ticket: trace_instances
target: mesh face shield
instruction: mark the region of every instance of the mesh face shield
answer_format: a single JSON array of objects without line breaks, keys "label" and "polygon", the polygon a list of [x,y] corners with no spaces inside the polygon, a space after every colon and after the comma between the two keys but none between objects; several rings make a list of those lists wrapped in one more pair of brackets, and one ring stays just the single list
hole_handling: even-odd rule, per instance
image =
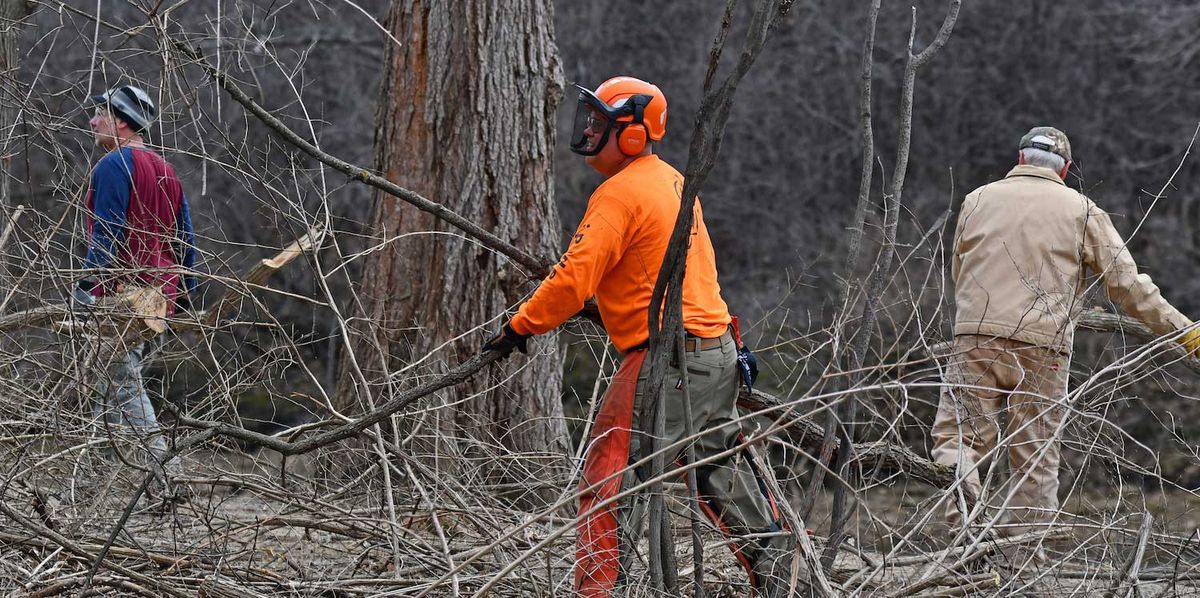
[{"label": "mesh face shield", "polygon": [[575,153],[586,156],[593,156],[600,152],[605,145],[616,120],[616,110],[610,107],[588,90],[576,85],[579,91],[579,95],[570,142],[570,149]]},{"label": "mesh face shield", "polygon": [[652,100],[651,96],[639,94],[617,100],[611,107],[589,90],[576,85],[579,92],[579,96],[570,143],[571,150],[579,155],[594,156],[603,149],[613,129],[625,126],[630,123],[642,123],[645,106]]}]

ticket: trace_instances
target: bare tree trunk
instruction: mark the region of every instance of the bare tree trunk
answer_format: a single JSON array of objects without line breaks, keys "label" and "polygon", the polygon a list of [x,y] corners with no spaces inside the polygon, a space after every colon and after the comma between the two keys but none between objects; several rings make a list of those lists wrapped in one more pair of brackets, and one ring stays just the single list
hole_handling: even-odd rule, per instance
[{"label": "bare tree trunk", "polygon": [[22,20],[29,15],[30,6],[26,0],[0,0],[0,86],[7,89],[0,89],[0,95],[9,101],[0,102],[0,214],[6,222],[12,208],[11,201],[11,163],[12,147],[16,140],[16,102],[12,100],[21,96],[18,89],[17,74],[19,66],[18,41],[23,28]]},{"label": "bare tree trunk", "polygon": [[[389,11],[388,28],[397,41],[389,41],[376,128],[377,169],[389,180],[432,198],[528,253],[542,256],[558,254],[560,223],[553,199],[554,113],[562,95],[560,66],[553,31],[553,8],[550,0],[470,0],[454,2],[395,1]],[[376,195],[373,220],[375,250],[364,262],[357,342],[343,355],[338,395],[340,406],[349,411],[368,408],[417,372],[396,373],[446,343],[446,347],[419,368],[460,362],[478,351],[484,333],[496,330],[504,320],[490,320],[521,299],[529,288],[516,263],[469,240],[433,216],[382,191]],[[568,446],[560,398],[562,375],[555,334],[532,339],[529,349],[536,359],[512,358],[493,367],[490,375],[458,386],[440,400],[454,403],[414,425],[418,434],[470,440],[440,445],[441,466],[456,467],[463,455],[491,462],[497,448],[546,457],[519,460],[520,471],[510,471],[501,478],[551,480],[544,466],[559,463]]]}]

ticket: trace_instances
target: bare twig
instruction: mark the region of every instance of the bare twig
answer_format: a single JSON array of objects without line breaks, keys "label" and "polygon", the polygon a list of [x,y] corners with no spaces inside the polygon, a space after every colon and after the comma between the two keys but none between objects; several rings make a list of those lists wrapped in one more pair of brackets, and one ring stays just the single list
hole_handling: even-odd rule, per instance
[{"label": "bare twig", "polygon": [[[787,13],[792,0],[761,0],[755,8],[738,62],[718,90],[706,93],[697,114],[676,223],[653,291],[648,314],[650,333],[650,366],[646,384],[646,396],[657,397],[654,423],[655,431],[652,444],[656,456],[651,466],[652,476],[661,473],[665,467],[665,457],[657,447],[663,435],[664,412],[663,385],[668,361],[678,343],[676,339],[682,335],[682,285],[697,193],[715,164],[737,86],[757,57],[777,19]],[[660,487],[651,487],[651,572],[657,582],[667,558],[660,550],[663,545],[657,535],[658,521],[665,516]],[[710,70],[715,72],[725,38],[726,26],[722,25],[710,54]],[[707,77],[705,87],[710,87],[711,77]]]},{"label": "bare twig", "polygon": [[[880,303],[895,252],[896,234],[908,164],[911,138],[913,102],[916,74],[948,40],[957,18],[961,0],[950,0],[947,13],[939,32],[933,42],[918,54],[912,54],[916,25],[916,10],[914,6],[908,49],[908,60],[904,74],[899,112],[899,139],[891,192],[885,199],[885,217],[882,246],[867,287],[859,332],[850,346],[849,361],[851,370],[862,370],[868,342],[873,338]],[[827,570],[831,568],[838,549],[843,539],[843,529],[853,510],[846,505],[849,490],[846,474],[853,442],[857,403],[852,396],[845,404],[839,416],[841,445],[838,452],[839,483],[835,485],[830,538],[823,556],[823,562]]]},{"label": "bare twig", "polygon": [[286,141],[330,167],[350,177],[398,198],[458,228],[487,247],[505,255],[527,269],[531,277],[541,279],[548,273],[553,262],[539,259],[519,249],[457,213],[442,205],[373,173],[367,169],[350,163],[325,152],[293,131],[242,90],[228,74],[217,69],[196,49],[182,40],[173,40],[172,44],[179,51],[202,67],[232,98]]},{"label": "bare twig", "polygon": [[[862,164],[859,187],[848,250],[843,267],[843,276],[840,306],[848,315],[851,311],[850,300],[854,273],[859,261],[859,253],[865,230],[867,208],[869,204],[872,174],[874,169],[874,146],[873,129],[871,117],[874,43],[878,16],[881,0],[873,0],[868,17],[867,36],[864,44],[860,73],[859,120],[862,148]],[[816,467],[814,471],[799,508],[802,517],[807,518],[811,515],[819,492],[823,491],[826,467]],[[818,458],[822,465],[827,466],[832,458],[836,437],[838,419],[832,413],[826,417],[823,435],[825,442],[819,449]],[[835,333],[841,331],[840,327],[835,329]]]},{"label": "bare twig", "polygon": [[[1154,517],[1148,512],[1143,512],[1134,550],[1129,556],[1121,570],[1121,574],[1114,579],[1112,584],[1104,594],[1105,598],[1126,597],[1132,593],[1138,595],[1138,589],[1140,584],[1139,575],[1146,549],[1153,527]],[[1129,587],[1123,587],[1128,581]]]}]

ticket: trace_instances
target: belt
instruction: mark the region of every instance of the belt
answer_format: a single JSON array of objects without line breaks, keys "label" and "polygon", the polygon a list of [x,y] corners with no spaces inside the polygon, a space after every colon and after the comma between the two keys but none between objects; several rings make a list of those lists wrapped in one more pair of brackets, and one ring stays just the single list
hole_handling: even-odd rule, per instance
[{"label": "belt", "polygon": [[684,347],[686,351],[691,352],[708,350],[720,347],[726,339],[730,337],[731,333],[727,330],[725,333],[718,337],[710,338],[705,338],[694,336],[689,333],[685,338]]},{"label": "belt", "polygon": [[[721,346],[727,337],[731,337],[731,332],[728,329],[722,336],[711,338],[704,338],[692,335],[690,332],[686,334],[684,345],[685,351],[694,352],[698,350],[702,351],[717,348]],[[647,350],[649,347],[649,341],[644,341],[624,351],[623,354],[628,354],[636,351]]]}]

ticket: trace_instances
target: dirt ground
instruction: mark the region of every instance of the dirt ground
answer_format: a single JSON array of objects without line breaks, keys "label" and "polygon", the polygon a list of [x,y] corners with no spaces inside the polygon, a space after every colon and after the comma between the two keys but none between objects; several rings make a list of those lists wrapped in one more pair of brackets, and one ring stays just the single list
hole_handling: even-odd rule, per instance
[{"label": "dirt ground", "polygon": [[[573,532],[568,508],[531,523],[533,514],[501,508],[476,497],[459,497],[469,508],[449,502],[396,501],[390,508],[373,489],[351,479],[340,488],[317,491],[309,476],[321,475],[319,460],[294,459],[284,465],[277,455],[248,457],[235,452],[193,454],[186,460],[186,500],[165,500],[154,483],[137,502],[130,502],[145,476],[130,466],[106,460],[86,449],[12,461],[24,467],[4,489],[5,516],[0,517],[0,589],[5,595],[362,596],[473,595],[509,564],[528,556],[492,588],[496,596],[570,596]],[[866,492],[851,528],[855,536],[841,552],[829,578],[843,596],[1100,596],[1113,589],[1118,596],[1200,596],[1200,539],[1195,535],[1200,506],[1188,493],[1097,492],[1069,503],[1057,535],[1010,546],[955,537],[932,513],[933,492],[925,487],[878,486]],[[747,596],[745,576],[715,531],[704,529],[706,596]],[[692,595],[691,548],[685,502],[678,486],[668,504],[675,514],[677,558],[685,594]],[[627,595],[648,596],[643,541],[641,559],[630,574]],[[819,523],[811,536],[819,551],[828,531]],[[1142,509],[1153,517],[1148,533],[1139,535]],[[828,511],[827,497],[814,510],[814,521]],[[101,553],[107,554],[89,582],[87,578]],[[130,514],[117,535],[112,535],[125,511]],[[1040,545],[1047,559],[1031,560]],[[465,566],[451,577],[448,563]]]}]

